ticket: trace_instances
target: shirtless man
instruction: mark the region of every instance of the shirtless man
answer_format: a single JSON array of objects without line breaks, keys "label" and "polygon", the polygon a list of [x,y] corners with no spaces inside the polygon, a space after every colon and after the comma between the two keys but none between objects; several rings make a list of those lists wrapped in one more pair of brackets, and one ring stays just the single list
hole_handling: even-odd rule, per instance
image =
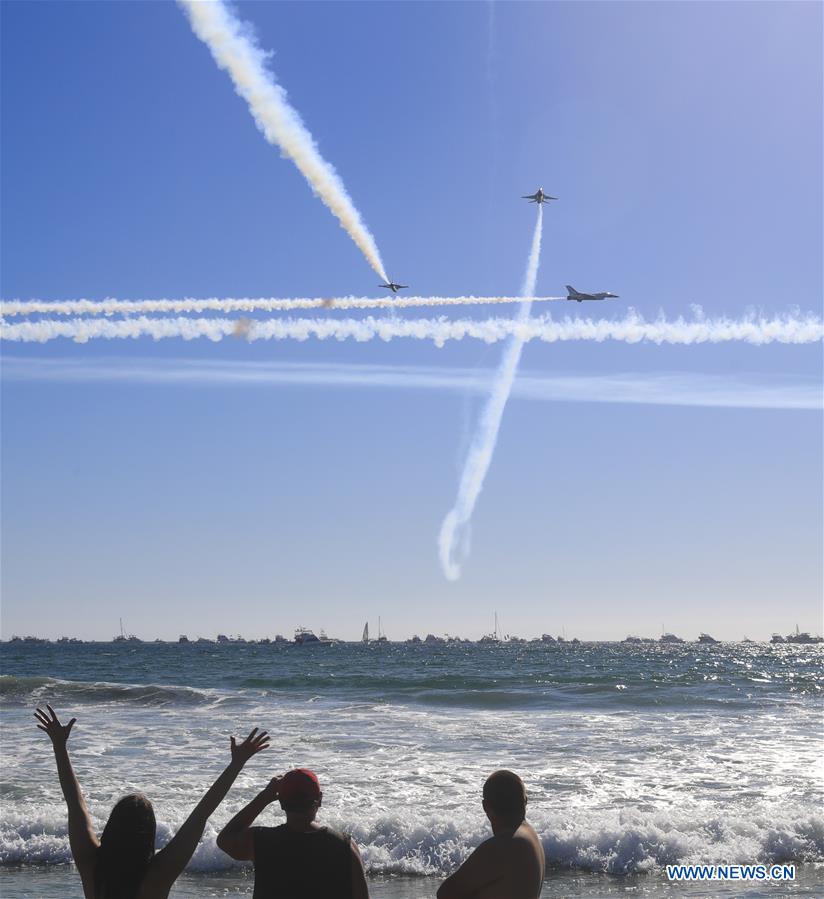
[{"label": "shirtless man", "polygon": [[491,824],[493,836],[478,847],[455,873],[445,880],[437,892],[437,899],[537,899],[541,891],[545,867],[543,848],[534,830],[525,820],[527,798],[523,783],[517,775],[508,770],[497,770],[487,779],[483,788],[483,808]]}]

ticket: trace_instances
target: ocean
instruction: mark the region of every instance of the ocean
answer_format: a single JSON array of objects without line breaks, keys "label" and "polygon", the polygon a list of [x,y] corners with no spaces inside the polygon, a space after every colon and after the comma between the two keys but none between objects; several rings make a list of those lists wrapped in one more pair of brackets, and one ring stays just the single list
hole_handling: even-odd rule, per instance
[{"label": "ocean", "polygon": [[[320,820],[351,833],[362,849],[373,897],[433,897],[438,884],[490,833],[480,805],[481,782],[495,768],[508,767],[521,774],[529,794],[528,817],[542,838],[548,864],[545,896],[824,896],[824,646],[741,644],[391,644],[315,646],[136,643],[0,644],[0,745],[3,767],[0,789],[0,894],[7,899],[82,896],[70,860],[65,813],[48,738],[34,726],[33,708],[49,701],[63,718],[78,717],[69,746],[96,825],[101,827],[115,801],[126,792],[145,791],[157,809],[159,843],[166,841],[229,759],[229,737],[263,726],[272,736],[272,749],[252,759],[215,815],[174,897],[251,896],[251,872],[216,849],[216,831],[275,774],[300,765],[316,770],[325,792]],[[666,864],[796,864],[795,883],[668,884]],[[281,811],[272,806],[259,821],[278,824]]]}]

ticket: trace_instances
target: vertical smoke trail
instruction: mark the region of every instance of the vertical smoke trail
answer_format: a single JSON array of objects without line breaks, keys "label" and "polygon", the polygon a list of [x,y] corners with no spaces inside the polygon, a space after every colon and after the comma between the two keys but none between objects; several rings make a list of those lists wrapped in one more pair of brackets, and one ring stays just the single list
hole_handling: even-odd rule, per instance
[{"label": "vertical smoke trail", "polygon": [[286,91],[274,81],[266,66],[266,54],[254,41],[249,26],[233,16],[222,0],[177,0],[187,14],[194,32],[209,48],[218,66],[228,72],[237,92],[247,103],[258,127],[270,143],[279,147],[284,155],[294,162],[314,191],[337,218],[373,268],[384,280],[388,280],[375,242],[348,194],[342,181],[330,163],[323,159],[311,135],[297,112],[288,101]]},{"label": "vertical smoke trail", "polygon": [[[492,459],[502,418],[514,381],[524,342],[519,337],[513,336],[506,348],[488,401],[481,415],[476,433],[471,444],[460,481],[456,502],[443,521],[438,540],[440,562],[447,580],[457,580],[461,574],[460,564],[454,559],[457,542],[466,547],[464,536]],[[540,257],[542,230],[542,204],[538,204],[538,215],[529,258],[521,293],[522,297],[532,297],[534,293]],[[520,304],[517,322],[526,322],[530,316],[531,301],[525,301]]]}]

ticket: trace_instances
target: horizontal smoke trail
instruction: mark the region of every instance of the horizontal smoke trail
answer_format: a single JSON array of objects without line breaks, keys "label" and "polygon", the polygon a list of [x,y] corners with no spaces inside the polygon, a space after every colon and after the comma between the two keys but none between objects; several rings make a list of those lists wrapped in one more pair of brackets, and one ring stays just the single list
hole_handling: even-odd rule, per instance
[{"label": "horizontal smoke trail", "polygon": [[[131,300],[108,299],[95,301],[85,299],[56,301],[26,300],[0,301],[0,315],[9,317],[47,314],[58,315],[111,315],[222,312],[223,313],[260,311],[269,312],[320,309],[374,309],[508,304],[522,302],[522,297],[434,297],[375,298],[361,297],[326,298],[235,298]],[[567,297],[532,297],[530,302],[563,301]]]},{"label": "horizontal smoke trail", "polygon": [[[488,396],[497,372],[490,369],[434,366],[345,363],[230,360],[209,358],[142,357],[126,356],[105,357],[76,354],[65,357],[28,354],[20,356],[5,352],[0,367],[3,382],[32,382],[65,384],[106,383],[198,387],[240,387],[399,390],[469,393]],[[572,371],[526,372],[520,369],[513,385],[512,396],[526,401],[659,405],[762,410],[824,411],[824,402],[819,377],[780,372],[719,374],[683,371],[665,371],[584,373]]]},{"label": "horizontal smoke trail", "polygon": [[217,65],[228,72],[237,92],[248,104],[254,120],[268,142],[279,147],[284,155],[293,161],[317,195],[338,219],[340,223],[363,253],[369,263],[384,281],[388,280],[376,244],[333,166],[324,159],[299,114],[288,101],[286,91],[275,81],[266,64],[266,53],[254,42],[250,26],[234,17],[222,0],[177,0],[187,14],[196,36],[208,46]]},{"label": "horizontal smoke trail", "polygon": [[824,320],[812,314],[766,317],[722,318],[705,318],[698,311],[692,320],[660,318],[648,321],[631,309],[626,316],[616,320],[566,317],[558,320],[546,315],[523,321],[500,318],[474,320],[374,318],[370,316],[363,319],[295,318],[268,319],[263,321],[222,318],[151,318],[143,316],[125,320],[83,319],[27,321],[11,324],[0,321],[0,339],[17,342],[47,342],[61,337],[81,343],[94,339],[179,338],[186,340],[201,338],[217,341],[232,336],[250,340],[287,340],[330,339],[366,342],[376,339],[387,341],[402,338],[429,341],[440,347],[451,341],[470,339],[492,344],[513,336],[523,342],[611,341],[681,345],[736,342],[758,345],[776,343],[800,345],[824,341]]}]

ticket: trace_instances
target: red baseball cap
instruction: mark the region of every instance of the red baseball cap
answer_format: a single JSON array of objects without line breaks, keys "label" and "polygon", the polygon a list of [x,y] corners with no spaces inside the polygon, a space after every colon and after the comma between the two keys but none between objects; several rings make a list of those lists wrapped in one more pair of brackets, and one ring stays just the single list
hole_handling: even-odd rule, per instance
[{"label": "red baseball cap", "polygon": [[282,803],[291,804],[308,804],[319,798],[321,794],[320,786],[317,776],[309,769],[300,768],[291,770],[284,775],[278,786],[278,798]]}]

